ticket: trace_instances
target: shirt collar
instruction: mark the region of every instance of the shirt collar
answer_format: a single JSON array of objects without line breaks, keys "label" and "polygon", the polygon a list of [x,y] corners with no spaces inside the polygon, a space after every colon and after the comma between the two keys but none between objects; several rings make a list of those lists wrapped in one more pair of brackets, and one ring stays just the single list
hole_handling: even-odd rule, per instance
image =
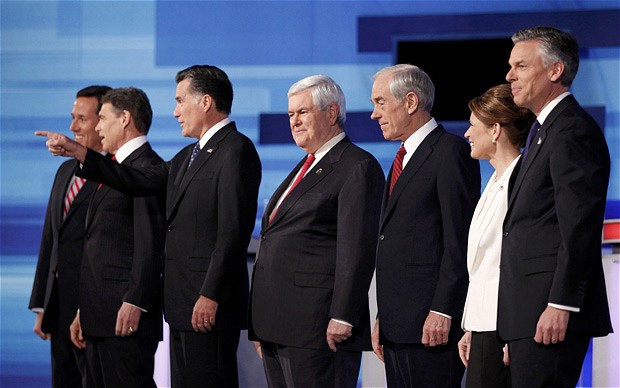
[{"label": "shirt collar", "polygon": [[314,165],[324,157],[335,145],[346,137],[346,135],[343,131],[329,140],[318,149],[314,154],[315,158]]},{"label": "shirt collar", "polygon": [[207,130],[204,135],[200,138],[199,143],[200,141],[200,148],[202,149],[209,140],[222,128],[232,122],[231,121],[228,117],[217,123]]},{"label": "shirt collar", "polygon": [[147,142],[147,139],[145,135],[143,135],[134,138],[128,141],[121,146],[117,151],[115,155],[116,159],[119,164],[121,163],[137,149]]},{"label": "shirt collar", "polygon": [[537,117],[537,121],[542,125],[550,113],[559,103],[562,100],[566,97],[572,94],[568,91],[561,94],[554,99],[545,106]]},{"label": "shirt collar", "polygon": [[429,121],[417,130],[408,138],[404,141],[404,146],[407,152],[406,156],[412,157],[411,156],[430,132],[437,127],[437,121],[432,117]]}]

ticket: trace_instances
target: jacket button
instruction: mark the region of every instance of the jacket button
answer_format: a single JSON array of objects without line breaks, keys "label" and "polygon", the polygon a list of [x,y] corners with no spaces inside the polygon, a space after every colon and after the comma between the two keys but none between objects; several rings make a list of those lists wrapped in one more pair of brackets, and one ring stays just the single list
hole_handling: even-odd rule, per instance
[{"label": "jacket button", "polygon": [[382,241],[383,241],[385,237],[383,236],[385,235],[380,235],[379,239]]},{"label": "jacket button", "polygon": [[503,237],[507,237],[508,236],[508,232],[504,232],[503,235]]},{"label": "jacket button", "polygon": [[173,228],[171,225],[168,225],[167,230],[169,232],[171,232]]},{"label": "jacket button", "polygon": [[265,235],[262,235],[261,238],[262,240],[266,240],[266,239]]}]

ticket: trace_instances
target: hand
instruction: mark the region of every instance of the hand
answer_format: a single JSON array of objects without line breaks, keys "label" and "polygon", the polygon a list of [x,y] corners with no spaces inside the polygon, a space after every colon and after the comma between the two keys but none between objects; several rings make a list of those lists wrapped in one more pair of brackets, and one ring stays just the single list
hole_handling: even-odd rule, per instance
[{"label": "hand", "polygon": [[429,312],[423,327],[422,344],[426,346],[431,346],[444,345],[448,343],[449,334],[451,322],[451,319],[448,318],[433,312]]},{"label": "hand", "polygon": [[70,326],[70,334],[71,340],[75,346],[79,349],[86,349],[86,342],[83,337],[80,320],[80,314],[78,310],[74,319]]},{"label": "hand", "polygon": [[142,311],[137,307],[128,303],[124,302],[123,303],[117,314],[117,317],[115,329],[115,336],[125,337],[129,336],[133,334],[138,330],[141,313]]},{"label": "hand", "polygon": [[381,361],[384,362],[384,354],[383,345],[380,344],[380,338],[379,319],[377,319],[374,327],[372,333],[371,337],[373,350],[374,352]]},{"label": "hand", "polygon": [[471,331],[466,331],[461,339],[458,343],[459,355],[462,361],[466,368],[468,367],[468,362],[470,353],[471,343],[471,339],[472,335]]},{"label": "hand", "polygon": [[212,331],[215,325],[216,319],[216,315],[218,304],[216,301],[207,297],[200,295],[195,304],[192,314],[192,326],[195,331],[205,333],[208,331]]},{"label": "hand", "polygon": [[255,348],[256,351],[260,359],[262,359],[262,349],[261,345],[259,341],[253,341]]},{"label": "hand", "polygon": [[536,328],[536,333],[534,339],[536,343],[547,345],[551,344],[555,344],[564,340],[570,315],[569,311],[559,309],[549,306],[548,305],[539,318]]},{"label": "hand", "polygon": [[35,135],[38,136],[47,137],[46,145],[49,151],[55,156],[73,157],[83,163],[85,159],[87,151],[87,148],[63,135],[58,133],[47,131],[35,131]]},{"label": "hand", "polygon": [[345,341],[351,337],[352,333],[352,326],[349,326],[342,323],[337,322],[332,319],[330,319],[326,333],[326,337],[328,345],[333,352],[337,351],[336,343],[339,343]]},{"label": "hand", "polygon": [[41,338],[41,339],[46,340],[51,338],[51,334],[47,333],[44,333],[41,328],[43,316],[43,312],[37,312],[33,329],[34,333]]},{"label": "hand", "polygon": [[503,348],[503,363],[507,366],[509,366],[510,362],[509,348],[508,344],[505,344]]}]

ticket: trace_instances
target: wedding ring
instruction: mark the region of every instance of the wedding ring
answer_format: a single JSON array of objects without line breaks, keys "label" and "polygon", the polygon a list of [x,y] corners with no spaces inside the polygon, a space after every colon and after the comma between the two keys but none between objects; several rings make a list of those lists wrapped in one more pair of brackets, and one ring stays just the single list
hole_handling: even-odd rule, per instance
[{"label": "wedding ring", "polygon": [[130,325],[129,330],[129,334],[133,334],[134,332],[134,330]]}]

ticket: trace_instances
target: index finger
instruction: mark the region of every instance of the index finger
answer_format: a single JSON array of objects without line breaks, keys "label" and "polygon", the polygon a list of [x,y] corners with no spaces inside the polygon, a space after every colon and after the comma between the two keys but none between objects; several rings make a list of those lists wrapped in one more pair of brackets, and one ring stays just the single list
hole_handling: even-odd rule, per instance
[{"label": "index finger", "polygon": [[34,135],[37,136],[46,137],[50,138],[55,134],[54,132],[38,130],[34,132]]}]

